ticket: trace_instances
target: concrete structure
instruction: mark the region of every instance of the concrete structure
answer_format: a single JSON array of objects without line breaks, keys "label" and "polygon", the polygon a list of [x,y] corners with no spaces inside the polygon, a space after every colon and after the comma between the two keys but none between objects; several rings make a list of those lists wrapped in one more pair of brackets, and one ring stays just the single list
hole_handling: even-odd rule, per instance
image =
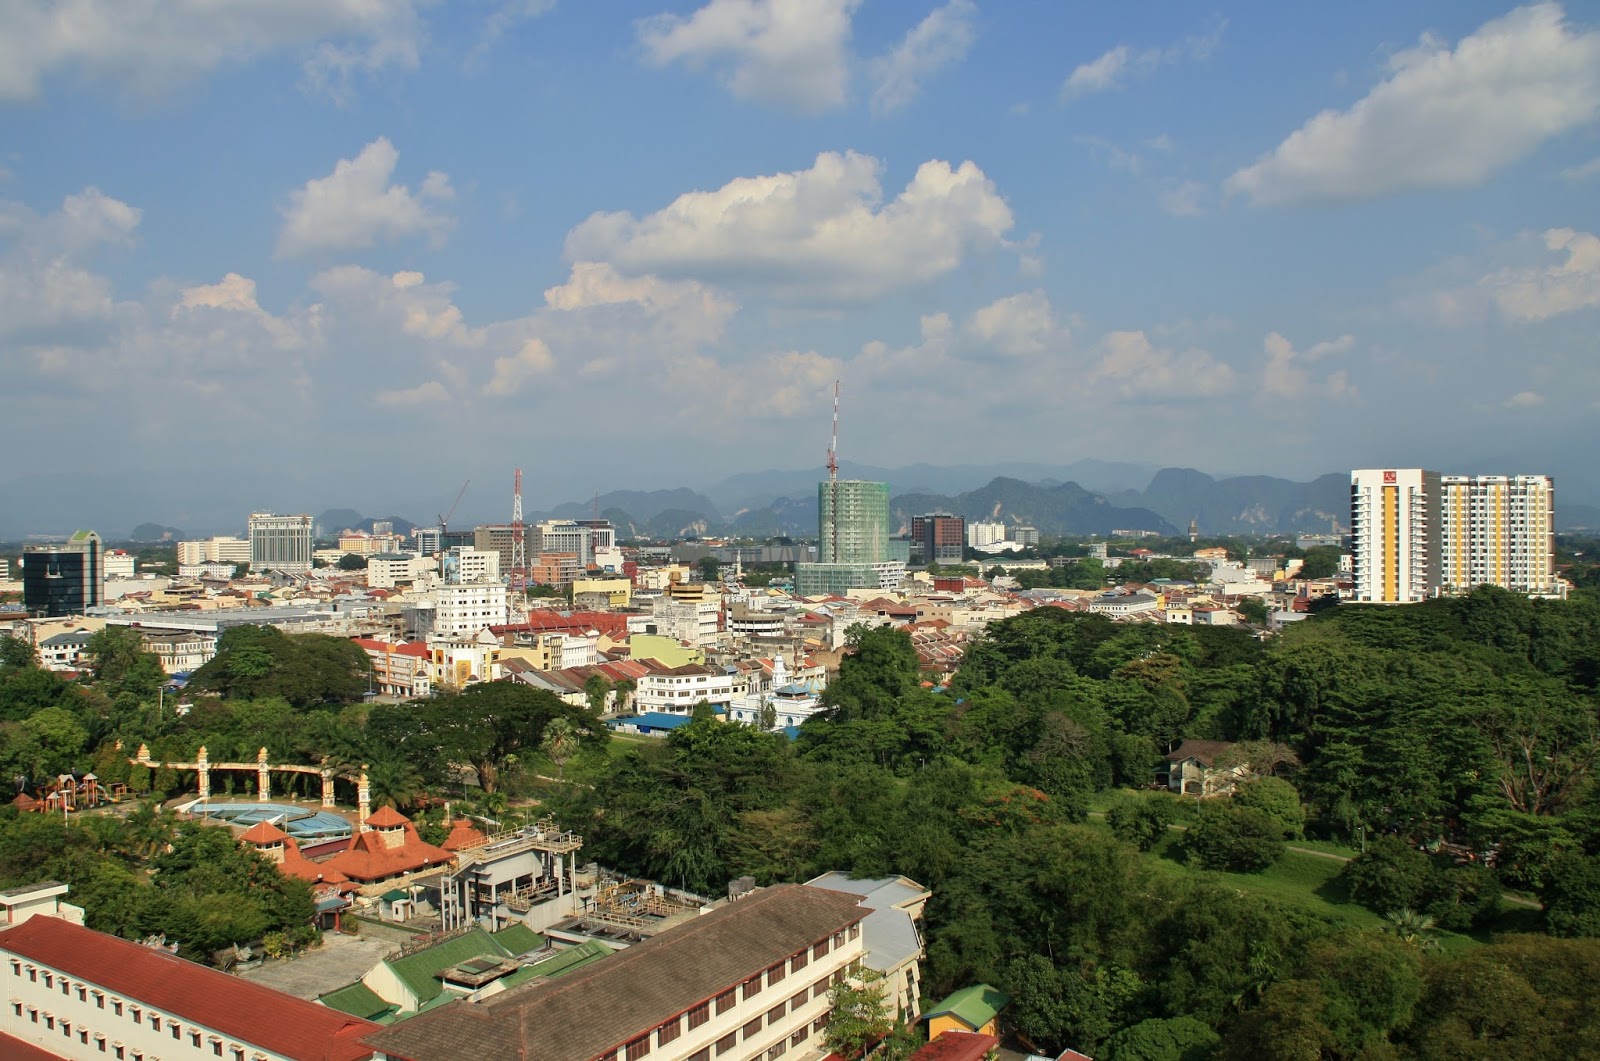
[{"label": "concrete structure", "polygon": [[154,653],[166,674],[189,673],[201,667],[215,656],[218,637],[212,633],[193,631],[173,631],[145,628],[139,628],[146,652]]},{"label": "concrete structure", "polygon": [[493,930],[517,922],[539,930],[580,912],[571,875],[583,837],[555,826],[554,820],[546,819],[516,831],[497,835],[456,851],[457,864],[442,874],[438,883],[440,917],[445,932],[480,923]]},{"label": "concrete structure", "polygon": [[912,518],[910,536],[913,553],[912,560],[917,563],[928,564],[961,563],[966,543],[966,526],[964,518],[948,513],[929,513]]},{"label": "concrete structure", "polygon": [[81,614],[102,604],[104,588],[103,544],[99,535],[91,530],[79,530],[64,544],[30,545],[24,546],[22,574],[24,607],[29,616],[51,617]]},{"label": "concrete structure", "polygon": [[854,879],[841,872],[831,872],[808,881],[806,885],[860,896],[860,905],[870,911],[863,922],[864,943],[863,966],[881,974],[892,1013],[897,1019],[911,1024],[920,1017],[920,961],[924,956],[923,911],[933,892],[909,878],[902,876]]},{"label": "concrete structure", "polygon": [[448,550],[442,559],[441,567],[443,580],[448,583],[484,583],[500,581],[503,564],[500,552],[493,550],[484,550],[476,547],[456,546]]},{"label": "concrete structure", "polygon": [[1554,563],[1554,481],[1543,475],[1446,475],[1441,477],[1441,592],[1463,593],[1478,585],[1492,585],[1531,596],[1566,597],[1567,585],[1556,573]]},{"label": "concrete structure", "polygon": [[367,586],[372,589],[381,588],[387,589],[402,585],[414,584],[417,580],[425,578],[438,570],[438,561],[430,556],[420,556],[407,553],[383,553],[369,557],[366,570]]},{"label": "concrete structure", "polygon": [[180,566],[213,563],[227,563],[240,564],[249,563],[251,559],[251,548],[249,540],[231,537],[220,536],[204,540],[180,541],[176,545],[177,561]]},{"label": "concrete structure", "polygon": [[966,525],[967,545],[976,549],[982,549],[1007,540],[1007,528],[1005,523],[993,521],[978,521]]},{"label": "concrete structure", "polygon": [[696,705],[703,701],[726,710],[734,698],[732,675],[720,668],[699,664],[687,664],[679,667],[656,666],[636,680],[633,704],[635,710],[641,713],[656,712],[684,715],[691,714]]},{"label": "concrete structure", "polygon": [[122,550],[108,550],[103,553],[102,558],[103,577],[107,580],[116,579],[132,579],[136,572],[136,561],[134,555]]},{"label": "concrete structure", "polygon": [[889,513],[889,483],[861,480],[827,480],[818,485],[819,525],[819,563],[871,564],[888,559],[890,534]]},{"label": "concrete structure", "polygon": [[353,641],[366,652],[371,662],[373,687],[379,695],[408,699],[428,696],[432,693],[431,655],[427,645],[415,643],[394,643],[373,639],[357,638]]},{"label": "concrete structure", "polygon": [[190,962],[165,951],[94,931],[57,916],[34,916],[0,932],[0,978],[5,981],[8,1004],[0,1008],[0,1050],[5,1056],[32,1057],[13,1046],[17,1039],[43,1056],[100,1061],[104,1059],[219,1058],[223,1061],[363,1061],[372,1051],[359,1041],[380,1026]]},{"label": "concrete structure", "polygon": [[433,634],[451,636],[475,633],[488,627],[505,624],[509,616],[507,608],[507,589],[502,583],[476,583],[447,584],[434,587],[429,594],[434,603]]},{"label": "concrete structure", "polygon": [[1357,602],[1395,604],[1422,601],[1435,594],[1440,584],[1441,511],[1441,478],[1438,473],[1419,469],[1358,469],[1351,473],[1351,521],[1353,542],[1354,588],[1352,599]]},{"label": "concrete structure", "polygon": [[308,515],[280,515],[264,512],[250,514],[248,522],[251,567],[254,572],[273,570],[289,573],[302,573],[312,571],[312,517]]},{"label": "concrete structure", "polygon": [[862,957],[861,920],[866,914],[854,896],[794,884],[756,890],[557,980],[521,986],[478,1001],[456,1001],[421,1013],[367,1037],[378,1058],[411,1061],[454,1061],[460,1057],[577,1059],[703,1061],[712,1057],[815,1059],[827,1054],[820,1038],[829,1018],[829,989],[847,977],[853,963]]}]

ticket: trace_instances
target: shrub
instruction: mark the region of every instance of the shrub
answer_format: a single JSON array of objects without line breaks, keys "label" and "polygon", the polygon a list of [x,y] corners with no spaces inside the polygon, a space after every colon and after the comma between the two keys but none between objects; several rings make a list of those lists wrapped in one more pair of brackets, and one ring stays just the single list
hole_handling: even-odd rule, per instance
[{"label": "shrub", "polygon": [[1202,805],[1189,828],[1185,843],[1186,856],[1204,868],[1240,872],[1260,872],[1274,865],[1285,852],[1281,824],[1259,811],[1248,807],[1233,806],[1226,802],[1214,801]]},{"label": "shrub", "polygon": [[1147,798],[1123,794],[1112,803],[1106,813],[1106,820],[1113,833],[1121,840],[1135,845],[1141,851],[1148,851],[1162,838],[1176,814],[1175,799],[1165,794]]}]

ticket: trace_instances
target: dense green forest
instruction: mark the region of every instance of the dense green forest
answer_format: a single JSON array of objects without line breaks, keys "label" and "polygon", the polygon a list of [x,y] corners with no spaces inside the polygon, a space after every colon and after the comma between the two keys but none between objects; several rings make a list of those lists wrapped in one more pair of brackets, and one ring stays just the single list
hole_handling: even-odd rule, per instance
[{"label": "dense green forest", "polygon": [[[534,796],[585,837],[587,858],[712,895],[747,872],[762,881],[802,880],[828,869],[909,876],[930,886],[924,983],[930,997],[981,980],[1010,992],[1014,1025],[1041,1049],[1077,1048],[1100,1058],[1586,1056],[1600,1030],[1590,997],[1600,945],[1600,823],[1593,765],[1600,750],[1600,609],[1588,599],[1549,603],[1487,591],[1401,609],[1338,606],[1262,642],[1241,629],[1126,624],[1045,607],[990,627],[948,688],[924,686],[909,639],[898,630],[857,628],[826,705],[794,741],[704,717],[657,742],[613,742],[588,713],[511,682],[396,707],[360,703],[358,663],[335,645],[267,632],[231,633],[196,683],[217,693],[178,718],[147,698],[144,662],[104,643],[87,686],[45,675],[8,645],[0,678],[0,758],[33,777],[69,762],[118,770],[110,740],[147,741],[158,754],[246,755],[262,744],[282,759],[369,765],[376,796],[406,808],[441,790],[490,802]],[[182,868],[141,854],[134,841],[54,824],[55,846],[34,858],[36,821],[0,820],[0,883],[59,875],[88,903],[132,877],[151,906],[108,902],[97,927],[182,933],[206,891],[196,885],[187,911],[169,897]],[[1185,737],[1233,742],[1245,777],[1233,798],[1196,803],[1147,791],[1163,752]],[[1359,856],[1329,855],[1317,906],[1251,889],[1286,866],[1285,843]],[[189,779],[131,770],[135,790],[176,793]],[[265,928],[292,924],[286,905],[267,906]],[[1330,901],[1362,917],[1329,917]]]}]

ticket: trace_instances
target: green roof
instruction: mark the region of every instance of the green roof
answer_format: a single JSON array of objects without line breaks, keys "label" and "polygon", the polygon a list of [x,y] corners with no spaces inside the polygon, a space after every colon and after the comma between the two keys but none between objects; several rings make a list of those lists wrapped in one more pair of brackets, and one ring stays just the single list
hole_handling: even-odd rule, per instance
[{"label": "green roof", "polygon": [[979,984],[959,990],[923,1013],[923,1019],[946,1015],[953,1016],[974,1030],[981,1028],[992,1020],[1010,1002],[1010,996],[987,984]]},{"label": "green roof", "polygon": [[518,923],[492,933],[492,938],[507,949],[509,953],[515,955],[538,949],[544,945],[544,940],[540,935],[525,925]]},{"label": "green roof", "polygon": [[388,961],[387,965],[420,1003],[433,999],[442,992],[443,987],[436,974],[476,957],[491,955],[497,958],[506,958],[514,956],[481,928],[475,928],[460,936],[440,943],[410,955]]},{"label": "green roof", "polygon": [[393,889],[384,893],[379,897],[382,901],[391,903],[397,901],[407,900],[411,898],[410,892],[400,889]]},{"label": "green roof", "polygon": [[319,996],[318,1001],[325,1006],[363,1019],[376,1020],[385,1015],[393,1008],[362,982],[359,981]]}]

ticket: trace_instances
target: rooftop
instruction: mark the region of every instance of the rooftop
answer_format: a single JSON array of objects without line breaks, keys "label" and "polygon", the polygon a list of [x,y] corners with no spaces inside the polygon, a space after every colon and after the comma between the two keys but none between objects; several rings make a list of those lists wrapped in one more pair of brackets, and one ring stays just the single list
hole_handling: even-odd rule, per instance
[{"label": "rooftop", "polygon": [[562,978],[523,986],[476,1003],[456,1002],[371,1034],[366,1041],[379,1050],[416,1061],[470,1056],[481,1061],[513,1061],[533,1057],[581,1061],[598,1056],[860,919],[868,912],[856,906],[857,897],[794,884],[763,889]]},{"label": "rooftop", "polygon": [[361,1046],[358,1039],[378,1025],[184,960],[173,955],[51,917],[36,917],[0,933],[0,949],[102,987],[108,992],[245,1043],[301,1061],[357,1061],[370,1056],[370,1049]]}]

